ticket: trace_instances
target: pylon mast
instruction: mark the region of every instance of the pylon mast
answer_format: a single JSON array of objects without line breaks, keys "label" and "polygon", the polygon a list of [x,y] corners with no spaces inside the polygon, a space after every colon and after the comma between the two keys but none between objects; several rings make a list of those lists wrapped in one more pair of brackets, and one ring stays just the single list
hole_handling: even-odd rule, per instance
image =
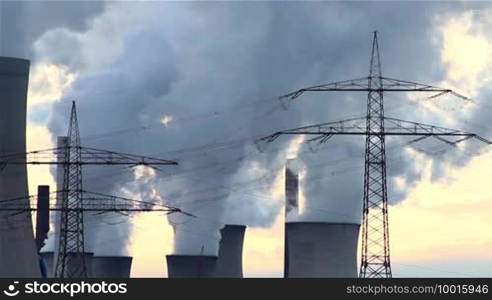
[{"label": "pylon mast", "polygon": [[[432,92],[436,93],[428,98],[434,98],[448,93],[465,100],[471,100],[449,89],[408,81],[384,77],[382,73],[377,32],[373,33],[369,76],[361,78],[330,83],[301,89],[279,97],[282,100],[292,100],[307,92],[350,91],[367,92],[367,110],[365,118],[357,118],[296,128],[277,132],[269,136],[259,139],[259,141],[270,142],[282,135],[289,135],[296,134],[317,136],[307,141],[323,143],[335,135],[362,135],[366,137],[364,179],[361,262],[359,276],[364,278],[369,277],[379,277],[388,278],[392,277],[390,257],[386,168],[385,137],[390,135],[403,136],[417,136],[410,143],[416,142],[426,138],[432,137],[451,145],[473,138],[490,145],[491,142],[475,134],[457,130],[392,118],[384,117],[384,107],[383,92]],[[390,125],[385,125],[386,120]]]},{"label": "pylon mast", "polygon": [[374,32],[370,69],[368,81],[368,85],[369,89],[367,99],[366,132],[364,183],[363,206],[362,247],[362,262],[359,274],[362,277],[392,277],[390,262],[390,257],[387,204],[388,204],[387,193],[386,166],[384,125],[384,105],[382,87],[382,74],[377,36],[377,32]]},{"label": "pylon mast", "polygon": [[82,205],[82,175],[80,141],[80,137],[75,102],[73,102],[68,132],[67,148],[65,152],[65,160],[71,163],[64,165],[63,180],[62,199],[61,203],[62,209],[68,209],[61,213],[59,249],[54,272],[56,277],[61,277],[78,278],[87,277],[87,270],[84,257],[84,229]]}]

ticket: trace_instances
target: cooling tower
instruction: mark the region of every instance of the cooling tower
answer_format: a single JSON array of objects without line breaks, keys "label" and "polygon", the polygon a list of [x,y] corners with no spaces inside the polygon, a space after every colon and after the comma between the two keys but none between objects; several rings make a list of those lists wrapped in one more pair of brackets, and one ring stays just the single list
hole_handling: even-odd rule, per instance
[{"label": "cooling tower", "polygon": [[286,224],[286,232],[288,247],[288,277],[357,277],[357,244],[360,224],[336,223],[308,222],[295,222]]},{"label": "cooling tower", "polygon": [[[26,153],[26,101],[29,72],[29,61],[24,59],[0,57],[0,155]],[[0,277],[40,277],[39,261],[34,238],[31,215],[27,213],[22,213],[15,215],[10,212],[0,212]],[[0,172],[0,200],[28,196],[27,177],[27,169],[25,164],[5,165]],[[29,206],[29,201],[25,199],[17,202],[21,205]]]},{"label": "cooling tower", "polygon": [[217,256],[201,255],[167,255],[166,257],[167,261],[168,275],[169,278],[208,278],[215,277],[216,271],[217,260]]},{"label": "cooling tower", "polygon": [[217,262],[216,277],[223,278],[243,278],[242,263],[242,257],[243,243],[246,226],[242,225],[226,225],[221,230],[221,239],[219,247],[219,252]]},{"label": "cooling tower", "polygon": [[40,254],[42,261],[42,270],[41,268],[42,277],[47,278],[53,278],[54,258],[54,252],[41,252]]},{"label": "cooling tower", "polygon": [[130,276],[132,260],[132,257],[120,256],[94,256],[92,259],[92,277],[97,278],[129,278]]}]

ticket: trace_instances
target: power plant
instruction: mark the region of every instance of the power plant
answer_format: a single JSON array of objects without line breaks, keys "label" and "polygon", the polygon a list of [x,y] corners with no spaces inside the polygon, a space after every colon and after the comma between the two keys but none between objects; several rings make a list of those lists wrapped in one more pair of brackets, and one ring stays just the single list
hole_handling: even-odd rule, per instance
[{"label": "power plant", "polygon": [[[363,195],[363,223],[361,261],[359,276],[363,278],[392,278],[390,259],[387,180],[386,175],[386,158],[385,137],[390,136],[403,136],[412,137],[410,144],[432,137],[447,144],[453,145],[469,139],[475,139],[486,144],[492,144],[492,142],[473,133],[384,116],[383,92],[433,92],[432,99],[448,93],[463,99],[469,99],[451,90],[409,81],[383,77],[382,72],[377,32],[373,31],[369,76],[360,78],[335,82],[303,88],[279,97],[285,101],[294,101],[305,93],[316,92],[367,92],[366,116],[362,117],[311,125],[280,131],[258,139],[257,143],[270,143],[284,135],[290,136],[295,135],[308,136],[307,142],[324,143],[338,135],[366,137]],[[353,256],[357,242],[358,224],[345,224],[318,222],[287,225],[286,230],[287,253],[287,276],[312,277],[337,276],[351,277],[356,274],[353,270]],[[335,259],[343,261],[345,265],[341,267]],[[316,267],[323,265],[323,271]]]},{"label": "power plant", "polygon": [[[84,190],[82,165],[117,165],[125,168],[144,167],[162,173],[161,166],[179,165],[176,161],[91,148],[82,146],[75,100],[72,104],[67,134],[56,138],[56,148],[26,152],[26,114],[30,61],[18,58],[0,57],[0,193],[0,277],[40,278],[130,278],[134,256],[100,255],[88,241],[91,237],[86,232],[88,214],[118,213],[126,216],[132,213],[151,212],[179,213],[189,217],[201,217],[161,203],[169,203],[157,197],[147,195],[137,200]],[[269,143],[284,135],[296,135],[309,136],[308,142],[324,143],[338,135],[362,136],[365,140],[364,171],[362,221],[308,220],[303,214],[300,200],[313,201],[299,197],[303,182],[293,160],[287,160],[283,185],[285,210],[281,212],[285,215],[283,253],[283,278],[357,278],[376,277],[389,278],[393,276],[390,260],[387,181],[386,174],[386,138],[392,136],[411,136],[413,143],[431,137],[452,145],[472,138],[490,145],[491,142],[473,133],[388,117],[384,113],[383,92],[434,92],[433,97],[449,94],[465,98],[451,90],[413,82],[384,77],[382,73],[377,31],[373,33],[369,75],[366,77],[303,88],[282,96],[281,100],[293,101],[308,92],[367,92],[367,109],[366,116],[300,127],[276,132],[255,141]],[[247,226],[232,222],[221,227],[218,254],[166,254],[168,278],[244,278],[243,249]],[[27,165],[55,165],[56,192],[51,192],[48,185],[38,185],[37,202],[33,203],[28,191]],[[357,265],[359,234],[361,238],[360,266]],[[36,212],[35,235],[31,213]],[[335,201],[328,194],[323,201]],[[158,194],[157,188],[152,186],[152,195]],[[46,245],[52,235],[51,246]],[[212,223],[222,224],[218,219]]]}]

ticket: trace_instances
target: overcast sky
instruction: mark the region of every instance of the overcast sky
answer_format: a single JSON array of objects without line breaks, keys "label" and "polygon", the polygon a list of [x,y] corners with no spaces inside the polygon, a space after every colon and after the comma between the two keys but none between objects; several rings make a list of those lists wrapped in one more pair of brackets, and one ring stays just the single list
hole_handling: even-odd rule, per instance
[{"label": "overcast sky", "polygon": [[[287,158],[297,157],[302,169],[303,214],[292,220],[360,223],[362,199],[364,140],[356,137],[334,138],[313,153],[299,138],[282,138],[269,145],[263,153],[257,151],[253,140],[279,130],[365,115],[366,94],[360,93],[305,94],[285,110],[276,97],[302,87],[368,76],[372,31],[379,31],[383,75],[390,77],[452,88],[475,99],[473,103],[465,103],[447,96],[427,102],[424,95],[385,95],[385,111],[388,116],[471,131],[491,138],[488,97],[492,66],[492,6],[486,2],[248,2],[48,1],[0,1],[0,55],[31,59],[28,122],[28,146],[31,150],[53,146],[57,136],[66,134],[70,103],[77,100],[82,143],[87,146],[178,160],[181,166],[156,172],[141,169],[93,168],[84,172],[86,189],[176,205],[200,217],[190,221],[181,217],[141,216],[126,219],[107,217],[87,222],[87,245],[94,253],[135,255],[134,276],[163,276],[163,255],[167,253],[198,254],[203,246],[207,254],[216,254],[219,228],[226,223],[249,225],[245,247],[245,271],[249,276],[278,276],[282,275],[283,169]],[[492,161],[486,150],[467,145],[453,149],[441,144],[423,144],[416,148],[404,147],[405,140],[387,139],[391,245],[395,276],[490,276],[492,246],[489,192],[478,190],[487,185],[484,170]],[[37,184],[53,182],[49,168],[29,168],[31,193]],[[174,224],[174,240],[170,224]]]}]

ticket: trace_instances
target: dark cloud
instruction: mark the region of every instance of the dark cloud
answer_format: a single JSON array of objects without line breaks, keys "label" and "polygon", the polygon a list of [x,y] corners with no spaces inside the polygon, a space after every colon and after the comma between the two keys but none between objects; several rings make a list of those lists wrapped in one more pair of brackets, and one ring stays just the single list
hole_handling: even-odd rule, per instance
[{"label": "dark cloud", "polygon": [[52,29],[63,28],[76,32],[82,32],[88,29],[93,18],[101,13],[104,9],[106,5],[106,1],[7,1],[1,0],[0,5],[0,54],[6,56],[10,56],[26,58],[32,58],[33,55],[32,50],[33,42],[45,32]]}]

